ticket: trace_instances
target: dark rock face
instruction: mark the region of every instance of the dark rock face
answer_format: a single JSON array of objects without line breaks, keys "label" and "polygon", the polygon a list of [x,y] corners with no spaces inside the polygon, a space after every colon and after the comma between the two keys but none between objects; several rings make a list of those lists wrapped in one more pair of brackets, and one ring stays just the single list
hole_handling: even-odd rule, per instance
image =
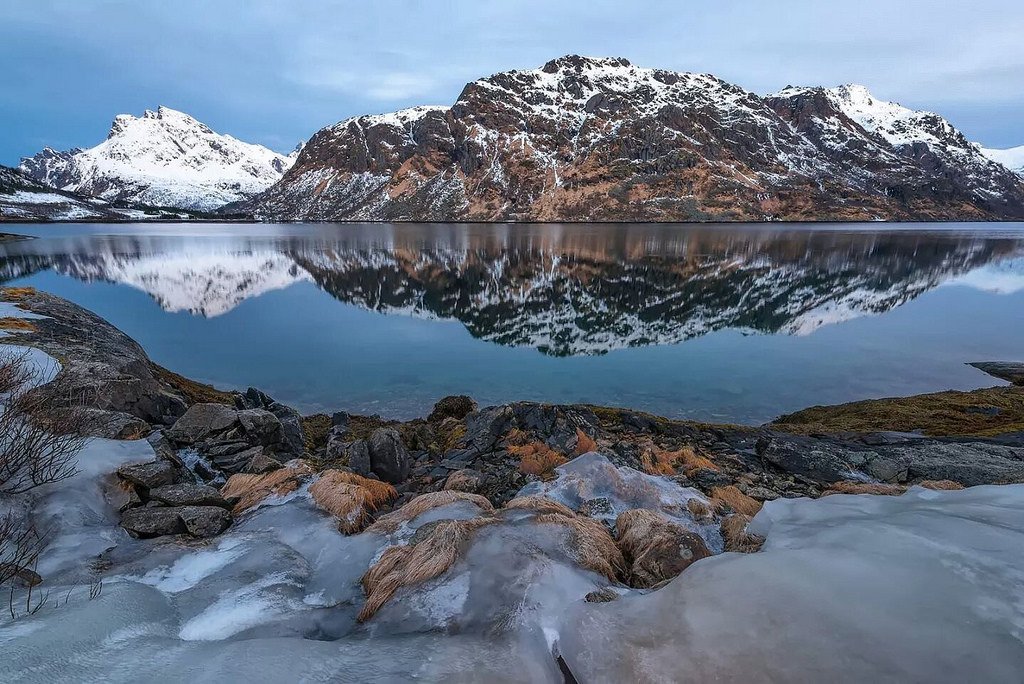
[{"label": "dark rock face", "polygon": [[229,528],[232,522],[231,516],[225,508],[218,506],[185,506],[176,510],[187,532],[191,535],[198,538],[207,538],[217,536]]},{"label": "dark rock face", "polygon": [[305,448],[305,437],[301,422],[301,417],[297,411],[276,401],[264,393],[254,388],[249,388],[244,394],[236,396],[236,407],[240,409],[262,409],[271,413],[277,418],[281,426],[282,442],[287,445],[287,453],[295,457],[301,456]]},{"label": "dark rock face", "polygon": [[[165,434],[178,447],[194,448],[218,468],[229,474],[244,472],[265,472],[272,467],[268,459],[281,463],[302,455],[304,446],[297,451],[293,440],[304,441],[301,427],[289,439],[288,432],[276,414],[264,408],[235,409],[221,404],[206,403],[193,405]],[[297,415],[292,410],[267,399],[268,405],[273,405],[289,422]]]},{"label": "dark rock face", "polygon": [[395,484],[400,484],[408,478],[411,465],[410,455],[399,434],[396,430],[389,428],[380,428],[373,432],[368,442],[371,470],[383,480]]},{"label": "dark rock face", "polygon": [[119,468],[117,473],[119,477],[137,487],[148,490],[170,485],[179,482],[183,476],[183,472],[172,463],[164,460],[159,460],[150,463],[125,465]]},{"label": "dark rock face", "polygon": [[858,98],[875,101],[850,89],[792,89],[764,98],[708,75],[637,68],[624,59],[592,59],[573,55],[549,62],[542,69],[504,72],[468,84],[450,108],[424,108],[347,120],[315,133],[284,178],[249,205],[258,218],[378,220],[723,221],[750,220],[988,219],[1024,217],[1024,186],[1011,171],[988,160],[945,120],[923,112],[901,116],[901,136],[854,120]]},{"label": "dark rock face", "polygon": [[171,507],[178,506],[213,506],[227,509],[231,507],[217,489],[208,486],[189,483],[181,483],[157,487],[149,490],[148,495],[149,499]]},{"label": "dark rock face", "polygon": [[162,507],[140,507],[126,510],[122,515],[121,526],[133,536],[140,538],[149,538],[183,533],[187,530],[179,514],[178,509]]}]

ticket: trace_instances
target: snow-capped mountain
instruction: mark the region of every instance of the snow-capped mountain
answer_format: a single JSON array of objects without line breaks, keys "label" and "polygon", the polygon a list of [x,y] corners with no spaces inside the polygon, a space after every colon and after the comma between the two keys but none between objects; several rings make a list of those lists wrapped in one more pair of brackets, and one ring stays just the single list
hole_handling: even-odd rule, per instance
[{"label": "snow-capped mountain", "polygon": [[1024,176],[1024,145],[1007,149],[995,149],[979,147],[980,152],[990,159],[1008,168],[1021,176]]},{"label": "snow-capped mountain", "polygon": [[625,60],[567,56],[535,69],[500,73],[468,84],[452,107],[420,107],[391,114],[348,119],[314,134],[283,179],[250,203],[255,216],[265,219],[440,220],[764,220],[891,219],[895,220],[1024,218],[1024,183],[1004,167],[991,161],[943,118],[876,99],[863,87],[791,88],[765,98],[709,75],[640,68]]},{"label": "snow-capped mountain", "polygon": [[29,221],[52,222],[77,221],[123,221],[178,220],[192,218],[188,213],[168,210],[140,209],[129,206],[116,206],[102,199],[88,197],[67,191],[54,189],[28,177],[16,169],[0,166],[0,222],[22,222]]},{"label": "snow-capped mountain", "polygon": [[114,120],[106,140],[95,147],[61,152],[48,148],[32,157],[23,159],[20,168],[27,175],[49,186],[111,201],[206,211],[252,197],[275,183],[294,162],[298,149],[291,155],[281,155],[262,146],[242,142],[230,136],[219,134],[187,114],[163,106],[140,116],[119,115]]}]

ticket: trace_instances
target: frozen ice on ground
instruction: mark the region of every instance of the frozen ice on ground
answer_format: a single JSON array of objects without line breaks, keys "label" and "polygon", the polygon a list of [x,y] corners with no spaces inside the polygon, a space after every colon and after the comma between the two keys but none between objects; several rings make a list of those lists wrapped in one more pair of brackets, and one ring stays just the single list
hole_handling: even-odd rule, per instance
[{"label": "frozen ice on ground", "polygon": [[703,494],[694,488],[684,487],[663,476],[650,475],[626,466],[617,467],[604,456],[596,452],[591,452],[578,457],[556,469],[557,478],[549,482],[534,482],[521,489],[517,496],[542,496],[563,504],[575,511],[585,510],[590,516],[612,526],[619,515],[627,510],[648,509],[660,512],[667,518],[700,535],[713,552],[722,552],[723,542],[717,525],[696,520],[687,508],[687,502],[693,498],[711,510],[712,504]]},{"label": "frozen ice on ground", "polygon": [[815,501],[804,499],[770,501],[755,519],[750,530],[768,537],[762,552],[750,555],[726,554],[699,561],[658,592],[602,605],[578,605],[567,615],[560,641],[561,650],[579,681],[840,681],[1019,682],[1024,668],[1024,485],[978,487],[956,492],[936,492],[915,488],[902,497],[836,495]]}]

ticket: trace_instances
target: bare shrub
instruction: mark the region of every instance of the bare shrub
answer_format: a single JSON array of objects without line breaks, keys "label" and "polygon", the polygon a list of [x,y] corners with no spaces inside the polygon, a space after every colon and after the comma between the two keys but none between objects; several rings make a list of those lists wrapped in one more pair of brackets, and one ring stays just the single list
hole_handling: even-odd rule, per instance
[{"label": "bare shrub", "polygon": [[48,372],[30,362],[26,354],[8,354],[0,358],[0,479],[0,494],[11,495],[20,494],[46,484],[62,481],[76,474],[76,456],[87,440],[92,420],[78,405],[60,401],[63,391],[60,376],[43,387],[38,387]]}]

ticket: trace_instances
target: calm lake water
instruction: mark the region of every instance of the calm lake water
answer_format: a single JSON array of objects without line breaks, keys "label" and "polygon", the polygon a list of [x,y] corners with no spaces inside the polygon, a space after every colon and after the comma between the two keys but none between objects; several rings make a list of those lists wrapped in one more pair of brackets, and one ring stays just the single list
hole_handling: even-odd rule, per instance
[{"label": "calm lake water", "polygon": [[979,360],[1024,360],[1024,225],[949,224],[880,231],[877,225],[777,229],[763,226],[324,224],[318,225],[80,225],[15,227],[39,239],[0,245],[0,277],[7,285],[29,285],[70,299],[100,314],[140,342],[155,361],[188,376],[231,389],[253,385],[306,412],[341,409],[405,418],[423,414],[443,395],[465,393],[486,404],[522,399],[630,406],[674,417],[756,424],[805,406],[953,388],[969,389],[997,383],[964,363]]}]

